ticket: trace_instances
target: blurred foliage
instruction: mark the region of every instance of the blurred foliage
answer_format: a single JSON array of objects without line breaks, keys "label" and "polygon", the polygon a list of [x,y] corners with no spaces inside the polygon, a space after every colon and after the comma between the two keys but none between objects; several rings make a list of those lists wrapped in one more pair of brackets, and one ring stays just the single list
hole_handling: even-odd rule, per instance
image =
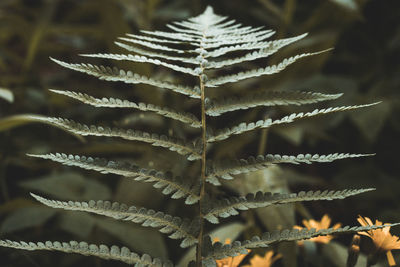
[{"label": "blurred foliage", "polygon": [[[156,149],[144,144],[103,139],[77,139],[58,129],[28,123],[41,121],[39,114],[75,119],[88,123],[108,121],[116,126],[141,128],[149,125],[157,131],[182,136],[192,134],[178,123],[140,112],[116,111],[85,106],[64,97],[51,94],[47,89],[52,88],[89,92],[93,95],[133,99],[165,106],[176,106],[196,112],[195,102],[182,97],[146,86],[135,86],[101,81],[58,67],[49,60],[49,56],[67,61],[80,61],[76,55],[89,52],[120,52],[113,43],[116,37],[143,29],[163,29],[165,23],[201,13],[207,4],[212,4],[218,14],[230,16],[241,23],[255,26],[265,25],[277,31],[275,38],[281,38],[309,32],[309,37],[287,48],[269,59],[267,64],[271,64],[286,56],[305,51],[314,51],[334,47],[332,52],[296,63],[280,74],[235,84],[226,89],[239,96],[251,91],[295,89],[318,91],[324,93],[344,93],[343,97],[331,105],[354,104],[382,101],[377,107],[300,122],[268,131],[258,131],[230,139],[212,147],[211,154],[214,158],[233,157],[238,158],[261,153],[278,153],[282,154],[348,152],[361,153],[377,153],[376,157],[339,162],[327,165],[318,165],[270,170],[237,180],[238,185],[226,185],[220,189],[242,194],[263,188],[278,192],[306,190],[376,187],[376,192],[342,201],[308,203],[304,205],[278,207],[273,210],[263,209],[245,213],[241,219],[231,219],[232,223],[215,230],[221,239],[228,237],[234,238],[238,232],[247,237],[270,229],[293,225],[302,218],[319,217],[326,212],[336,221],[353,226],[357,213],[385,221],[400,221],[399,166],[395,152],[399,146],[400,122],[399,117],[400,59],[400,0],[318,0],[306,1],[286,0],[222,1],[145,0],[1,0],[0,8],[0,237],[18,240],[85,240],[90,242],[126,245],[140,253],[145,251],[154,256],[185,262],[185,252],[178,248],[177,242],[166,239],[156,231],[91,215],[52,210],[39,205],[30,198],[28,192],[40,192],[58,199],[86,200],[93,199],[110,199],[140,206],[145,202],[147,207],[187,217],[196,213],[196,209],[186,207],[178,201],[167,201],[150,186],[134,182],[111,175],[105,176],[59,165],[46,161],[36,161],[26,157],[26,153],[60,152],[132,160],[143,166],[170,169],[179,174],[190,175],[198,172],[198,166],[185,163],[175,154]],[[39,252],[34,253],[0,249],[1,266],[51,266],[57,263],[60,267],[73,265],[100,266],[121,266],[116,263],[78,256]],[[257,108],[252,111],[229,114],[210,122],[220,127],[234,125],[236,121],[248,121],[269,116],[275,117],[300,110],[295,107],[271,108]],[[133,68],[138,72],[167,79],[176,76],[156,66],[118,62],[118,67]],[[265,61],[248,62],[245,67],[266,66]],[[227,95],[223,90],[212,90],[210,97]],[[280,264],[295,266],[296,262],[287,260]],[[323,266],[335,266],[331,259]],[[284,253],[295,253],[289,246]],[[279,214],[287,215],[280,219]]]}]

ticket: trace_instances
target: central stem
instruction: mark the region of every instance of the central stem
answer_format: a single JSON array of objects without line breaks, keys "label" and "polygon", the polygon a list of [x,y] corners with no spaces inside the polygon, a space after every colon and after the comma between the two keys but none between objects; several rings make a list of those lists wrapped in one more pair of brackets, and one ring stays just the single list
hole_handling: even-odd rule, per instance
[{"label": "central stem", "polygon": [[[201,170],[201,175],[200,184],[201,182],[199,205],[200,229],[198,239],[196,254],[196,267],[202,267],[202,249],[204,226],[204,215],[202,211],[202,204],[205,193],[206,175],[206,151],[207,147],[206,130],[206,123],[205,100],[205,93],[204,68],[201,62],[200,66],[201,70],[199,77],[201,96],[201,112],[202,134],[202,147]],[[200,43],[200,49],[203,50],[203,41],[206,37],[204,32],[203,34],[203,39]]]}]

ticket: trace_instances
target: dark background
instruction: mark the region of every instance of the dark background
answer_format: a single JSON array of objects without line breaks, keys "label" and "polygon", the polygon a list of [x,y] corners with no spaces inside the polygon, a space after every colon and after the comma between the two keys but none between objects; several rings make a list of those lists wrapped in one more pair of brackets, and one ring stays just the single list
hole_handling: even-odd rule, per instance
[{"label": "dark background", "polygon": [[[376,191],[344,200],[329,202],[305,203],[292,209],[296,214],[296,220],[287,222],[300,224],[303,217],[320,219],[323,214],[329,214],[333,222],[340,222],[344,225],[356,225],[357,214],[387,222],[400,222],[399,191],[400,187],[398,154],[400,127],[399,113],[400,65],[400,1],[365,0],[361,1],[348,0],[272,1],[267,0],[239,1],[84,0],[80,1],[56,0],[0,0],[0,87],[10,89],[15,97],[13,104],[0,99],[0,232],[1,239],[44,241],[42,240],[84,240],[94,243],[125,245],[140,253],[146,252],[178,262],[184,251],[178,248],[178,242],[165,239],[156,231],[126,223],[115,222],[98,217],[49,209],[38,204],[29,196],[29,192],[36,192],[53,198],[86,201],[90,199],[109,199],[186,216],[195,216],[195,207],[182,207],[182,201],[169,201],[151,187],[111,175],[105,176],[97,173],[66,167],[47,161],[29,158],[24,154],[59,152],[129,160],[190,175],[197,172],[198,166],[183,164],[182,159],[173,153],[144,144],[113,139],[86,138],[84,142],[60,130],[41,124],[31,123],[24,117],[10,117],[19,114],[37,114],[75,119],[88,124],[105,123],[122,127],[132,127],[166,133],[166,129],[176,135],[193,137],[198,133],[152,114],[123,110],[96,109],[50,92],[49,88],[87,92],[93,95],[130,99],[189,110],[197,114],[196,103],[178,95],[144,86],[134,86],[103,81],[65,69],[50,61],[49,57],[71,62],[92,62],[134,68],[136,72],[162,78],[169,77],[170,72],[160,67],[122,62],[99,61],[78,57],[80,53],[125,52],[112,43],[120,36],[142,30],[166,30],[164,24],[200,14],[208,4],[212,4],[217,14],[226,15],[245,25],[264,26],[277,31],[273,38],[284,38],[308,32],[307,38],[284,49],[268,59],[244,64],[245,69],[272,64],[297,53],[313,51],[334,47],[333,51],[295,63],[279,74],[236,84],[225,88],[219,88],[209,96],[243,95],[252,90],[301,90],[328,93],[345,93],[340,99],[322,104],[300,107],[258,108],[248,112],[237,112],[209,122],[217,127],[231,126],[241,121],[250,121],[268,116],[280,117],[292,112],[306,111],[324,107],[368,103],[383,101],[379,105],[365,109],[323,116],[298,122],[268,131],[259,131],[230,139],[212,149],[211,156],[217,160],[226,157],[241,158],[259,153],[286,154],[311,153],[327,154],[336,152],[377,153],[372,157],[295,167],[285,166],[279,170],[285,185],[271,189],[295,191],[375,187]],[[117,263],[79,256],[47,252],[30,252],[0,249],[0,266],[70,266],[75,265],[98,266],[121,266]],[[243,238],[270,229],[269,223],[264,223],[259,214],[245,213],[247,217],[235,218],[223,222],[245,221],[250,217],[255,219],[251,227],[241,233]],[[227,194],[243,193],[251,185],[239,184],[243,190],[235,190],[227,184],[222,190]],[[346,247],[350,237],[338,238]]]}]

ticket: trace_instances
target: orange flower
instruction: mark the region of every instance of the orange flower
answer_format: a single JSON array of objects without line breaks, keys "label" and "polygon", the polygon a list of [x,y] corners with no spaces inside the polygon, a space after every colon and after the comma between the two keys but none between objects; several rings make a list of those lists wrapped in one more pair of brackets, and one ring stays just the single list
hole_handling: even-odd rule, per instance
[{"label": "orange flower", "polygon": [[[218,260],[216,260],[217,266],[218,267],[235,267],[239,266],[239,265],[247,255],[248,254],[242,254],[237,256],[225,258]],[[228,244],[232,241],[230,239],[226,239],[224,244]],[[215,237],[214,242],[220,241],[218,240],[220,239],[216,238]],[[250,250],[247,251],[250,252]]]},{"label": "orange flower", "polygon": [[[304,225],[308,229],[310,229],[315,228],[317,231],[323,229],[328,229],[330,226],[331,222],[331,218],[326,214],[322,217],[321,221],[317,221],[312,219],[310,220],[304,220],[302,221]],[[320,236],[309,239],[310,241],[318,243],[322,243],[324,244],[329,243],[332,238],[333,240],[333,235],[327,235],[325,236]],[[335,229],[340,228],[341,224],[340,223],[336,223],[333,227]],[[293,227],[296,229],[303,229],[303,227],[297,226],[297,225]],[[302,241],[299,241],[300,244],[302,244]]]},{"label": "orange flower", "polygon": [[[364,232],[359,232],[358,234],[367,236],[371,238],[376,247],[378,251],[382,252],[386,252],[387,259],[390,266],[395,266],[396,264],[391,251],[395,249],[400,249],[400,244],[399,237],[390,234],[390,226],[380,229],[371,230]],[[358,219],[357,219],[359,223],[363,226],[374,225],[372,221],[369,217],[363,217],[359,215]],[[381,221],[376,220],[375,225],[384,225]]]},{"label": "orange flower", "polygon": [[256,255],[250,259],[250,265],[243,265],[243,267],[269,267],[276,261],[282,257],[280,254],[273,256],[274,252],[272,251],[268,251],[263,258],[258,255]]}]

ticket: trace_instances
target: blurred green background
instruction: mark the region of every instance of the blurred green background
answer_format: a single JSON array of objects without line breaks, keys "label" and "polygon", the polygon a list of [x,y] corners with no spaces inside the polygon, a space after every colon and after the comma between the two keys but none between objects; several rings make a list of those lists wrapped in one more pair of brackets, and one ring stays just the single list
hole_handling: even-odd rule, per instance
[{"label": "blurred green background", "polygon": [[[302,218],[319,218],[327,212],[333,221],[356,226],[356,216],[360,214],[388,222],[400,222],[400,168],[398,156],[400,129],[399,97],[400,79],[400,0],[313,0],[193,1],[175,0],[0,0],[0,87],[12,92],[14,101],[7,100],[5,90],[0,91],[0,239],[33,241],[54,240],[83,240],[95,243],[124,245],[138,252],[171,259],[177,263],[186,252],[178,247],[178,242],[167,239],[156,231],[129,223],[117,222],[97,216],[49,209],[33,201],[28,192],[36,192],[53,198],[86,201],[92,199],[108,199],[188,217],[196,214],[196,208],[183,206],[182,201],[171,201],[150,186],[111,175],[104,175],[26,157],[26,153],[60,152],[134,161],[143,166],[174,170],[178,174],[191,176],[198,171],[198,166],[184,163],[181,158],[173,153],[144,144],[113,139],[92,138],[78,139],[58,129],[31,122],[28,117],[13,115],[36,114],[74,119],[88,124],[103,123],[115,126],[142,129],[184,137],[192,137],[199,133],[179,124],[148,113],[93,108],[49,92],[49,88],[86,92],[99,97],[120,97],[198,112],[197,102],[172,93],[142,85],[136,86],[102,81],[62,68],[50,61],[49,57],[71,62],[93,62],[133,69],[137,72],[162,79],[175,79],[185,84],[186,79],[157,66],[119,62],[97,61],[80,58],[78,54],[107,52],[125,53],[113,43],[118,37],[141,30],[166,30],[164,24],[197,15],[210,3],[217,14],[226,15],[245,25],[266,27],[276,30],[275,38],[284,38],[308,32],[307,38],[284,49],[267,60],[242,64],[245,69],[276,63],[283,58],[306,51],[315,51],[333,47],[333,51],[298,62],[279,74],[243,82],[213,91],[210,96],[219,97],[231,94],[244,95],[249,91],[278,90],[298,90],[345,94],[340,99],[319,105],[299,107],[259,108],[214,119],[209,122],[220,127],[267,117],[280,117],[292,112],[307,111],[322,107],[368,103],[379,101],[384,102],[371,108],[320,117],[265,131],[258,131],[230,139],[212,148],[210,155],[214,159],[247,157],[259,153],[288,154],[311,153],[327,154],[336,152],[377,153],[374,157],[295,167],[283,166],[245,177],[234,184],[225,184],[218,192],[226,194],[242,194],[256,190],[255,184],[272,191],[289,191],[375,187],[377,191],[341,201],[308,203],[271,210],[248,212],[241,217],[223,221],[230,227],[220,227],[218,234],[229,236],[235,231],[244,238],[268,229],[299,224]],[[79,256],[48,252],[27,252],[0,248],[0,266],[117,266],[123,264]],[[291,262],[282,261],[276,265],[295,266],[296,256]],[[347,246],[350,236],[338,239]],[[337,266],[334,261],[326,260],[326,266]]]}]

